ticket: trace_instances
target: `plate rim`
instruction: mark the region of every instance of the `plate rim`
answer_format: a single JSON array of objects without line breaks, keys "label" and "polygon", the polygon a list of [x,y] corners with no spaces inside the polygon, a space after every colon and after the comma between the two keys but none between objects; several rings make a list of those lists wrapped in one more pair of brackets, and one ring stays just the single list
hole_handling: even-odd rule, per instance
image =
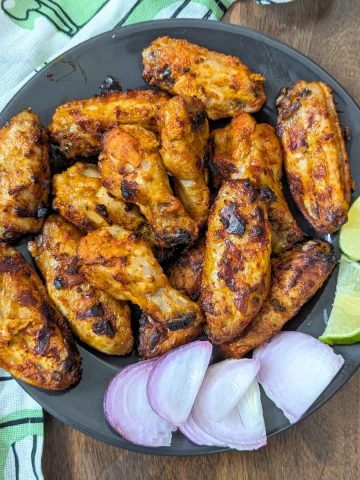
[{"label": "plate rim", "polygon": [[[197,19],[164,19],[141,22],[130,25],[118,27],[90,38],[57,55],[43,68],[35,73],[16,93],[6,104],[0,112],[0,116],[4,116],[11,105],[28,88],[32,88],[32,83],[36,80],[61,59],[87,46],[87,48],[105,38],[111,37],[121,31],[125,37],[127,32],[130,34],[146,30],[148,31],[171,27],[197,28],[227,32],[260,41],[287,54],[312,70],[316,76],[327,76],[331,83],[335,84],[338,92],[347,99],[360,114],[360,107],[351,94],[326,70],[308,56],[279,39],[255,29],[240,25],[236,25],[223,22]],[[45,406],[36,398],[35,400],[49,413],[64,423],[95,439],[118,448],[152,455],[185,457],[190,456],[201,456],[216,453],[230,452],[236,450],[229,448],[200,446],[192,445],[180,454],[172,451],[173,446],[157,448],[140,446],[132,443],[119,436],[120,445],[107,440],[99,433],[85,427],[75,421],[65,416],[55,408]],[[351,370],[345,382],[338,386],[328,395],[319,402],[315,402],[296,424],[287,424],[275,432],[269,433],[268,438],[281,433],[293,426],[298,424],[320,408],[336,394],[352,377],[360,366],[360,365]],[[21,381],[17,381],[19,385],[32,397],[30,386]],[[196,451],[191,449],[196,447]]]},{"label": "plate rim", "polygon": [[40,70],[35,72],[28,80],[5,105],[0,112],[1,117],[15,99],[16,100],[23,90],[31,85],[34,80],[50,67],[55,64],[64,56],[72,53],[76,50],[81,48],[85,44],[90,45],[94,42],[95,43],[99,40],[120,31],[143,30],[151,30],[153,26],[155,28],[171,24],[175,26],[180,25],[191,27],[198,27],[206,29],[210,26],[210,29],[227,31],[253,38],[257,40],[262,37],[276,47],[282,47],[279,49],[287,52],[291,52],[299,61],[304,59],[318,72],[325,73],[330,79],[334,83],[341,89],[343,94],[345,94],[354,106],[360,111],[360,103],[358,104],[352,95],[337,81],[335,77],[308,56],[297,49],[278,39],[273,36],[264,33],[259,30],[241,25],[232,24],[221,21],[214,20],[190,19],[163,19],[159,20],[151,20],[124,26],[118,26],[111,30],[99,34],[81,42],[53,58]]}]

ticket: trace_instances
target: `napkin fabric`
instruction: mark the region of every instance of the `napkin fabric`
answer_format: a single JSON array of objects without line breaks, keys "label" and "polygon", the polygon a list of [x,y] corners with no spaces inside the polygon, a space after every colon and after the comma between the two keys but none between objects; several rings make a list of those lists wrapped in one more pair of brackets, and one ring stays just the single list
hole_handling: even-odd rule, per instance
[{"label": "napkin fabric", "polygon": [[[80,43],[94,36],[117,27],[148,20],[171,18],[193,18],[213,20],[219,20],[235,0],[2,0],[0,6],[0,111],[27,80],[59,54]],[[41,459],[43,440],[43,415],[41,407],[25,393],[15,380],[0,368],[0,480],[42,480]],[[289,0],[255,0],[262,4],[282,3]]]}]

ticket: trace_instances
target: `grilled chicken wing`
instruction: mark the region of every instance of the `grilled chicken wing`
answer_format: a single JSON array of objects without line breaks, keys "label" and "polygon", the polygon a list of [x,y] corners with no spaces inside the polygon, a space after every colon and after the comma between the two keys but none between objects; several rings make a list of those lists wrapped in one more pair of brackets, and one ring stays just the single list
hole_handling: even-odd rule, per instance
[{"label": "grilled chicken wing", "polygon": [[138,349],[140,357],[147,359],[162,355],[168,351],[182,345],[190,342],[200,335],[202,332],[203,328],[202,324],[192,325],[186,327],[180,330],[174,331],[162,328],[162,326],[156,323],[151,321],[147,315],[143,315],[140,321],[139,340],[139,345]]},{"label": "grilled chicken wing", "polygon": [[119,225],[129,230],[137,231],[144,224],[145,220],[136,206],[128,204],[121,199],[109,195],[106,189],[102,184],[99,170],[94,165],[78,162],[63,172],[53,176],[53,193],[54,197],[52,206],[60,215],[80,229],[85,232],[113,224]]},{"label": "grilled chicken wing", "polygon": [[250,178],[260,190],[260,197],[268,203],[268,213],[272,229],[272,247],[273,253],[277,254],[287,249],[302,238],[302,233],[291,213],[285,199],[282,189],[281,181],[282,173],[282,155],[280,143],[275,134],[273,127],[266,124],[259,124],[246,112],[233,118],[230,124],[224,128],[212,131],[213,145],[213,155],[211,161],[211,165],[216,177],[225,180],[232,178]]},{"label": "grilled chicken wing", "polygon": [[171,286],[147,243],[134,233],[125,230],[117,226],[103,228],[90,233],[80,240],[78,252],[81,263],[81,270],[85,275],[90,284],[107,292],[119,300],[128,300],[140,306],[142,310],[151,316],[153,320],[172,330],[182,329],[189,325],[199,325],[203,319],[199,306]]},{"label": "grilled chicken wing", "polygon": [[173,176],[173,180],[175,192],[182,202],[186,210],[199,226],[203,226],[208,219],[210,196],[205,175],[204,164],[209,135],[209,128],[203,103],[198,99],[194,98],[175,96],[163,105],[160,110],[161,154],[163,162],[168,172]]},{"label": "grilled chicken wing", "polygon": [[321,233],[332,233],[336,231],[346,222],[350,199],[352,185],[349,161],[346,151],[339,122],[330,87],[323,83],[299,81],[291,88],[282,90],[277,100],[279,115],[277,125],[277,133],[281,140],[285,158],[285,165],[288,181],[292,195],[299,209],[314,229]]},{"label": "grilled chicken wing", "polygon": [[48,154],[48,142],[46,132],[39,122],[38,117],[29,110],[25,110],[13,117],[9,123],[0,129],[0,241],[14,241],[23,234],[36,232],[41,228],[47,209],[47,202],[49,190],[50,168]]},{"label": "grilled chicken wing", "polygon": [[288,251],[272,261],[272,283],[270,292],[260,312],[245,330],[241,336],[232,342],[221,345],[221,351],[225,356],[240,358],[244,356],[250,351],[266,342],[274,335],[281,330],[284,324],[296,315],[300,309],[316,292],[323,284],[337,263],[331,245],[321,240],[311,240]]},{"label": "grilled chicken wing", "polygon": [[139,126],[116,127],[105,134],[104,139],[104,147],[99,159],[99,167],[104,185],[113,196],[122,198],[131,203],[137,204],[151,227],[156,238],[161,246],[168,247],[191,243],[196,239],[198,232],[196,222],[188,215],[180,201],[174,196],[170,186],[167,174],[158,151],[158,140],[153,133]]},{"label": "grilled chicken wing", "polygon": [[77,254],[77,249],[81,236],[80,231],[57,215],[52,215],[45,222],[42,233],[29,243],[29,249],[37,264],[45,280],[49,296],[60,311],[67,319],[73,331],[83,342],[104,353],[114,355],[123,355],[132,351],[133,341],[129,306],[124,302],[119,302],[103,291],[94,289],[80,272]]},{"label": "grilled chicken wing", "polygon": [[179,290],[189,297],[192,301],[197,301],[200,295],[202,273],[204,261],[205,249],[205,238],[202,238],[199,243],[180,256],[180,257],[176,262],[171,265],[169,279],[171,284],[175,289]]},{"label": "grilled chicken wing", "polygon": [[166,37],[160,37],[153,41],[143,52],[143,61],[144,67],[143,76],[146,81],[163,89],[173,94],[196,97],[204,102],[208,117],[214,120],[231,116],[243,111],[252,112],[258,111],[266,100],[263,84],[265,79],[262,75],[254,73],[236,57],[227,55],[206,49],[185,40]]},{"label": "grilled chicken wing", "polygon": [[98,154],[101,148],[101,138],[103,133],[117,124],[138,124],[150,129],[157,129],[159,107],[169,98],[165,92],[157,92],[150,90],[133,90],[122,92],[113,92],[101,97],[97,97],[81,100],[74,100],[61,105],[55,110],[49,130],[51,137],[58,145],[63,155],[69,158],[80,156],[85,157]]},{"label": "grilled chicken wing", "polygon": [[267,218],[267,210],[265,204],[260,200],[258,191],[248,179],[244,180],[229,180],[222,185],[211,211],[209,218],[201,292],[201,303],[206,315],[206,330],[211,340],[215,343],[219,343],[232,340],[240,334],[260,310],[263,302],[269,291],[270,280],[271,228]]},{"label": "grilled chicken wing", "polygon": [[45,288],[36,274],[15,249],[0,242],[0,366],[19,379],[38,387],[54,390],[60,390],[65,389],[79,380],[81,372],[81,360],[74,343],[70,329],[61,315],[56,311],[47,294]]}]

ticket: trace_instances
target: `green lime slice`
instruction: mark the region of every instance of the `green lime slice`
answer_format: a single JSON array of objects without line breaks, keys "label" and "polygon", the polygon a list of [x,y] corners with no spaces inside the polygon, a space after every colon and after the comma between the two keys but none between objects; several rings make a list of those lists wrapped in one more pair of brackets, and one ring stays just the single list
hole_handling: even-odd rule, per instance
[{"label": "green lime slice", "polygon": [[352,205],[348,213],[348,221],[343,226],[340,231],[339,244],[341,251],[353,260],[360,261],[360,197],[358,197]]},{"label": "green lime slice", "polygon": [[330,317],[326,328],[323,334],[318,338],[323,342],[329,344],[352,344],[360,341],[360,264],[351,260],[342,254],[340,262],[340,267],[337,282],[335,298]]}]

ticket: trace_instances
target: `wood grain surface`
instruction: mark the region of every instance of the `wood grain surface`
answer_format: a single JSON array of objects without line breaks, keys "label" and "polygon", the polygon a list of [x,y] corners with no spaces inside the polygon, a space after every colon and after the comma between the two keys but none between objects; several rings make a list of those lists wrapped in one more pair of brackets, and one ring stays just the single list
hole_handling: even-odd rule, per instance
[{"label": "wood grain surface", "polygon": [[[356,480],[360,478],[360,418],[359,414],[360,400],[360,372],[358,372],[331,401],[309,418],[282,434],[270,439],[267,447],[257,452],[238,452],[191,458],[158,457],[134,453],[108,446],[68,427],[46,414],[45,441],[43,463],[45,480],[191,480],[215,479],[220,480]],[[236,3],[223,21],[250,27],[271,35],[293,46],[317,62],[338,80],[360,104],[360,37],[359,32],[360,0],[296,0],[292,3],[283,5],[259,6],[252,1]]]}]

